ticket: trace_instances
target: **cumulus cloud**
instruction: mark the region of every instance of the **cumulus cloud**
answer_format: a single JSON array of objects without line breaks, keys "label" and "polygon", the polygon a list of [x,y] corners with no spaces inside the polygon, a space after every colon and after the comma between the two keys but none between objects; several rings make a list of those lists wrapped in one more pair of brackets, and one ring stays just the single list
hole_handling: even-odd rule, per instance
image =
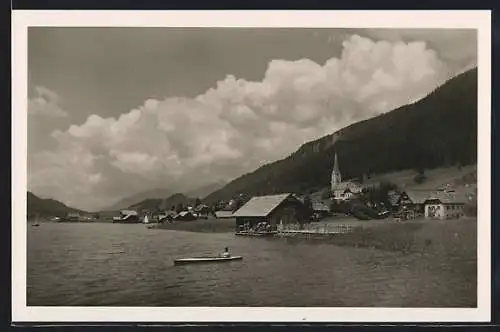
[{"label": "cumulus cloud", "polygon": [[274,60],[270,62],[262,81],[252,82],[229,76],[204,93],[194,98],[169,98],[162,100],[148,100],[141,106],[116,118],[102,118],[97,115],[90,116],[85,123],[52,134],[58,145],[57,149],[34,155],[30,161],[30,185],[37,192],[51,194],[69,204],[88,209],[96,209],[136,192],[154,187],[169,187],[175,190],[184,191],[222,180],[230,180],[263,164],[286,156],[298,148],[302,143],[331,133],[353,122],[375,116],[422,97],[444,82],[452,74],[449,67],[425,42],[377,41],[354,35],[344,41],[342,55],[321,64],[305,59],[297,61]]},{"label": "cumulus cloud", "polygon": [[58,94],[45,87],[41,86],[35,86],[35,96],[28,101],[28,115],[37,115],[51,117],[64,117],[68,116],[67,112],[62,109],[59,105],[59,99]]},{"label": "cumulus cloud", "polygon": [[445,62],[449,63],[452,68],[459,72],[475,67],[477,64],[477,29],[366,29],[362,31],[366,36],[377,39],[385,40],[393,42],[402,41],[411,41],[426,40],[430,48],[434,49]]}]

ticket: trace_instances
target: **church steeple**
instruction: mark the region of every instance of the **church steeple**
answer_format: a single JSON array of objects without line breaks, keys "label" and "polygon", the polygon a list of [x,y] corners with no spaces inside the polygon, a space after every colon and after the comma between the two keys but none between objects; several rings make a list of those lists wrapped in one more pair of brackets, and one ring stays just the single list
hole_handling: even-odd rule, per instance
[{"label": "church steeple", "polygon": [[337,153],[335,153],[334,162],[334,171],[340,174],[340,171],[339,166]]},{"label": "church steeple", "polygon": [[335,186],[340,183],[342,182],[341,174],[340,171],[339,166],[337,153],[335,153],[334,161],[334,165],[331,176],[331,187],[333,191],[335,187]]}]

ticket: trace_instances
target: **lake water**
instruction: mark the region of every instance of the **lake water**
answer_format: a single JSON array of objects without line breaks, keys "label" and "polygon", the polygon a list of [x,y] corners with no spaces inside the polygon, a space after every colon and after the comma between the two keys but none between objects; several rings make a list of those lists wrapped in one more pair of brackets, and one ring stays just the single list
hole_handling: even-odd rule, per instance
[{"label": "lake water", "polygon": [[[475,280],[469,280],[454,266],[446,266],[445,260],[429,264],[423,256],[363,248],[341,247],[330,244],[291,241],[283,239],[265,239],[238,237],[231,233],[210,234],[148,229],[143,225],[133,225],[98,223],[45,223],[38,227],[28,227],[27,305],[32,306],[221,306],[300,306],[412,307],[475,306]],[[234,255],[243,255],[243,260],[228,263],[174,266],[172,261],[176,258],[220,253],[228,245]]]}]

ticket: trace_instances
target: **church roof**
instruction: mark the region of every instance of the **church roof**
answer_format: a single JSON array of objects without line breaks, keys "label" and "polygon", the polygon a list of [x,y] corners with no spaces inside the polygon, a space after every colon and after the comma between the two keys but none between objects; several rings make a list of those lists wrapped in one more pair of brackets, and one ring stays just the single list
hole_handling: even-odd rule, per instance
[{"label": "church roof", "polygon": [[358,184],[354,182],[350,181],[345,181],[334,185],[332,187],[333,190],[345,190],[349,188],[350,189],[361,189],[362,187]]}]

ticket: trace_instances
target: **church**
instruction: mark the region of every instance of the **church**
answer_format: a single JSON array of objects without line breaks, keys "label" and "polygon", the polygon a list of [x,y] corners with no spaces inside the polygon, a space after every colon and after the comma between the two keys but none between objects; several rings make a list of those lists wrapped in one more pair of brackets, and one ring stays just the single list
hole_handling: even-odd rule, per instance
[{"label": "church", "polygon": [[332,198],[337,201],[346,201],[361,193],[364,187],[352,181],[342,181],[342,178],[339,166],[338,157],[335,152],[334,165],[331,176],[331,190]]}]

